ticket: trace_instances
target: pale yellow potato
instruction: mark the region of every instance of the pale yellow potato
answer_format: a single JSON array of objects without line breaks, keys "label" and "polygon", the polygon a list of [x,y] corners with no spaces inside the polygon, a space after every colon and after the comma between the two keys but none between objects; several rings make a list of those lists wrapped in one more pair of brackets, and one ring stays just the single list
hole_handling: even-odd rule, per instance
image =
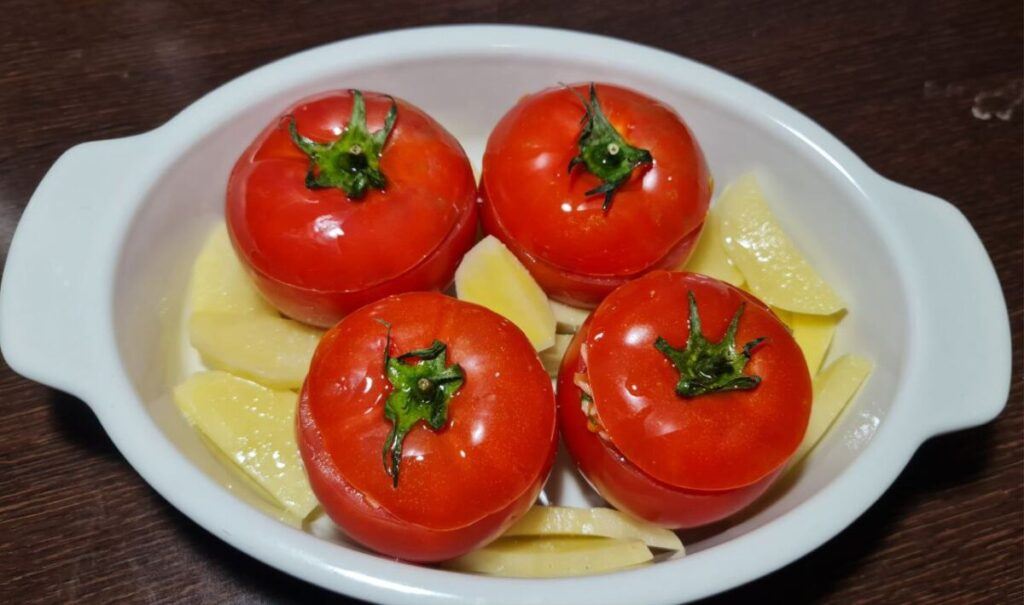
[{"label": "pale yellow potato", "polygon": [[826,433],[869,376],[873,368],[873,364],[870,360],[856,355],[848,354],[838,359],[821,372],[814,378],[812,408],[808,427],[803,440],[790,462],[791,466],[798,464]]},{"label": "pale yellow potato", "polygon": [[833,335],[843,313],[831,315],[811,315],[791,312],[777,307],[771,307],[774,314],[788,327],[804,356],[809,371],[812,376],[818,372],[830,346]]},{"label": "pale yellow potato", "polygon": [[537,578],[575,576],[606,572],[633,566],[652,560],[653,555],[642,541],[586,537],[510,537],[499,539],[488,545],[445,563],[445,567],[455,570],[500,576]]},{"label": "pale yellow potato", "polygon": [[609,508],[582,508],[551,506],[534,506],[502,536],[504,537],[527,536],[590,536],[643,541],[648,547],[668,550],[683,551],[684,547],[677,535],[671,531],[629,516]]},{"label": "pale yellow potato", "polygon": [[191,343],[198,351],[205,365],[212,369],[223,370],[273,388],[288,389],[299,389],[308,371],[313,353],[323,333],[319,330],[279,316],[257,315],[240,315],[225,313],[194,313],[189,322],[189,332]]},{"label": "pale yellow potato", "polygon": [[547,349],[539,353],[540,360],[550,376],[553,378],[557,377],[562,359],[573,337],[571,334],[556,334],[555,339],[555,344]]},{"label": "pale yellow potato", "polygon": [[295,433],[296,393],[289,391],[277,391],[224,372],[211,371],[195,374],[174,389],[174,400],[188,421],[198,429],[207,441],[271,496],[277,504],[295,518],[304,519],[318,504],[308,483],[297,447]]},{"label": "pale yellow potato", "polygon": [[210,312],[246,314],[278,315],[276,309],[263,299],[236,255],[224,224],[220,224],[210,234],[193,266],[190,290],[191,312]]},{"label": "pale yellow potato", "polygon": [[694,252],[683,268],[686,271],[704,274],[729,283],[739,287],[744,281],[743,275],[736,269],[725,250],[718,208],[716,206],[711,208],[706,217],[703,229]]},{"label": "pale yellow potato", "polygon": [[813,376],[818,372],[826,356],[837,326],[840,320],[841,314],[827,315],[810,315],[798,313],[793,313],[789,324],[792,329],[794,338],[802,350],[810,372]]},{"label": "pale yellow potato", "polygon": [[209,438],[198,429],[196,431],[201,440],[221,465],[229,471],[233,477],[233,481],[224,485],[230,490],[247,489],[259,496],[260,500],[254,503],[262,512],[289,526],[301,529],[307,521],[314,518],[320,507],[316,507],[304,517],[299,517],[285,509],[275,496],[270,493],[266,488],[258,483],[249,475]]},{"label": "pale yellow potato", "polygon": [[[792,332],[792,328],[793,318],[795,314],[787,310],[777,307],[771,306],[769,307],[775,316]],[[754,294],[747,283],[744,282],[738,285],[740,289],[750,294]]]},{"label": "pale yellow potato", "polygon": [[564,304],[553,300],[549,300],[556,322],[556,331],[560,334],[575,334],[589,316],[592,311],[591,309],[585,309]]},{"label": "pale yellow potato", "polygon": [[838,295],[811,266],[778,224],[765,200],[755,177],[748,173],[727,188],[717,205],[726,252],[745,279],[752,293],[767,304],[798,313],[825,315],[835,314],[846,306]]},{"label": "pale yellow potato", "polygon": [[507,318],[523,331],[538,352],[555,344],[555,319],[546,295],[519,260],[496,237],[488,236],[476,244],[463,258],[455,274],[455,288],[459,299],[479,304]]}]

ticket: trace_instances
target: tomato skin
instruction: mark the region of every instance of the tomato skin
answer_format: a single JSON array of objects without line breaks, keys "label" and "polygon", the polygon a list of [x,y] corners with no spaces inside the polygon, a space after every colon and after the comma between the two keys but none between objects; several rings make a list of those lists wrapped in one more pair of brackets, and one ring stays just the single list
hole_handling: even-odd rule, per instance
[{"label": "tomato skin", "polygon": [[[412,561],[439,561],[463,554],[497,537],[532,506],[553,464],[557,437],[555,404],[550,381],[529,341],[511,322],[484,308],[435,293],[418,292],[392,296],[356,310],[326,334],[317,350],[301,393],[297,423],[299,448],[314,492],[331,519],[357,541],[381,553]],[[379,321],[392,323],[392,355],[427,346],[436,338],[447,345],[447,364],[460,364],[466,379],[449,404],[446,426],[435,432],[421,422],[405,437],[400,480],[396,488],[384,469],[381,449],[392,424],[384,417],[384,403],[391,389],[382,367],[387,330]]]},{"label": "tomato skin", "polygon": [[506,506],[468,526],[449,530],[438,530],[407,523],[381,509],[374,506],[340,474],[329,458],[323,455],[324,447],[321,435],[312,418],[308,396],[304,390],[301,395],[297,417],[300,450],[314,494],[332,520],[352,539],[376,551],[407,561],[428,563],[454,558],[490,542],[498,537],[532,507],[540,492],[554,459],[555,447],[550,448],[548,470],[537,478],[536,482]]},{"label": "tomato skin", "polygon": [[350,291],[325,291],[301,288],[272,278],[251,266],[247,267],[262,295],[285,315],[315,326],[330,327],[353,310],[388,296],[405,292],[438,290],[447,287],[454,279],[454,272],[462,258],[476,241],[477,225],[477,215],[475,211],[464,215],[447,238],[431,255],[402,275],[368,288]]},{"label": "tomato skin", "polygon": [[[620,287],[593,312],[585,359],[597,412],[612,443],[638,468],[672,486],[703,490],[725,490],[749,485],[779,469],[800,445],[809,419],[812,391],[810,376],[802,352],[785,325],[759,300],[732,285],[699,274],[657,271]],[[683,347],[689,336],[688,295],[695,296],[704,337],[716,343],[724,336],[726,328],[742,306],[734,348],[763,337],[742,372],[762,378],[759,385],[749,390],[721,391],[686,399],[674,393],[681,374],[653,343],[661,336],[673,347]]]},{"label": "tomato skin", "polygon": [[490,135],[484,158],[480,186],[481,216],[485,230],[502,240],[522,261],[549,295],[564,303],[592,308],[617,286],[656,268],[676,269],[689,258],[701,230],[709,204],[711,189],[709,174],[701,149],[684,122],[671,108],[636,91],[606,84],[597,84],[598,97],[608,119],[632,146],[649,149],[655,159],[651,165],[636,168],[630,179],[616,190],[609,212],[602,211],[602,197],[585,194],[601,182],[582,167],[568,171],[569,161],[577,154],[583,105],[573,92],[587,95],[587,85],[552,88],[524,97],[499,122]]},{"label": "tomato skin", "polygon": [[[578,331],[564,357],[558,377],[558,403],[561,434],[581,471],[608,502],[637,516],[671,528],[695,527],[723,519],[750,504],[775,481],[803,438],[810,415],[811,380],[803,355],[790,333],[769,308],[747,292],[706,276],[681,272],[655,271],[624,285],[607,297]],[[731,320],[738,315],[735,348],[762,337],[742,373],[762,378],[754,389],[721,391],[685,398],[675,394],[681,373],[655,344],[660,336],[675,350],[687,344],[692,318],[688,308],[691,295],[696,305],[703,336],[712,344],[721,341]],[[581,402],[582,392],[575,382],[578,374],[586,377],[592,397],[591,412],[600,426],[600,432],[592,432]]]},{"label": "tomato skin", "polygon": [[721,520],[748,506],[765,492],[779,475],[779,470],[749,486],[731,490],[715,491],[694,490],[674,487],[657,480],[636,467],[612,446],[587,428],[587,421],[581,407],[581,391],[573,382],[573,375],[582,369],[579,350],[588,326],[584,326],[572,341],[563,360],[558,379],[557,395],[560,433],[578,468],[600,495],[617,509],[666,528],[677,529],[697,527]]},{"label": "tomato skin", "polygon": [[[353,104],[352,91],[329,91],[301,100],[271,123],[238,159],[229,179],[226,198],[226,220],[235,249],[265,297],[286,315],[307,323],[327,327],[368,302],[393,293],[416,290],[439,290],[450,284],[459,260],[474,242],[477,216],[475,180],[468,160],[458,141],[426,113],[397,98],[398,118],[381,154],[380,165],[388,183],[383,190],[370,189],[362,199],[352,200],[339,188],[311,189],[304,184],[310,160],[291,140],[287,123],[292,116],[301,135],[322,143],[332,142],[349,122]],[[368,130],[379,130],[392,101],[387,95],[364,92]]]}]

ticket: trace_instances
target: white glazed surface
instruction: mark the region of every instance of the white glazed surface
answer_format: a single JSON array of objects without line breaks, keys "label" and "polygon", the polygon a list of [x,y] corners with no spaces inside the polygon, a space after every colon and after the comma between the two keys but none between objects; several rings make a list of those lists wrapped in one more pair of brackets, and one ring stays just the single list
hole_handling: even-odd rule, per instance
[{"label": "white glazed surface", "polygon": [[[678,603],[719,592],[764,575],[816,548],[852,522],[890,485],[923,439],[989,421],[1005,406],[1010,376],[1010,342],[1006,308],[992,265],[975,233],[956,209],[941,200],[881,178],[819,126],[773,98],[726,75],[674,55],[613,39],[555,30],[498,26],[462,26],[408,30],[347,40],[289,57],[250,73],[208,94],[157,130],[136,137],[79,145],[60,158],[37,189],[15,234],[0,290],[0,346],[9,365],[25,376],[79,396],[89,404],[126,458],[166,499],[212,533],[262,561],[316,584],[365,599],[389,603]],[[226,178],[236,157],[268,121],[298,98],[324,89],[349,87],[387,91],[423,107],[459,138],[477,167],[490,126],[522,95],[560,81],[604,80],[640,89],[676,107],[697,135],[718,184],[726,184],[748,169],[757,169],[781,221],[851,308],[832,350],[861,352],[875,359],[877,369],[865,389],[804,467],[750,511],[713,531],[687,535],[689,556],[623,572],[573,579],[519,580],[472,576],[395,562],[357,549],[320,523],[309,533],[277,521],[221,467],[182,420],[166,394],[180,369],[166,361],[174,356],[188,271],[204,235],[221,215]],[[562,463],[545,492],[552,502],[583,505],[590,496],[568,466]]]}]

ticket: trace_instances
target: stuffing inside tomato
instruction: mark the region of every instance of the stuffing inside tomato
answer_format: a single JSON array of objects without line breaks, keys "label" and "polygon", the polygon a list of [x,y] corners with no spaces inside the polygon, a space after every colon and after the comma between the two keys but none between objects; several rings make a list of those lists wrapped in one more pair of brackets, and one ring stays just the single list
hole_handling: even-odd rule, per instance
[{"label": "stuffing inside tomato", "polygon": [[350,90],[326,92],[300,101],[272,122],[239,158],[228,182],[226,208],[227,222],[234,246],[265,298],[290,317],[313,325],[330,326],[358,307],[388,295],[405,291],[442,289],[451,282],[457,262],[473,243],[476,230],[476,187],[469,161],[457,140],[427,114],[407,102],[383,94]]},{"label": "stuffing inside tomato", "polygon": [[489,137],[483,162],[480,190],[482,219],[486,231],[502,240],[524,263],[550,297],[570,305],[593,307],[616,287],[653,269],[676,269],[687,260],[696,243],[708,209],[711,187],[707,166],[698,143],[682,119],[667,105],[633,90],[607,84],[581,85],[548,89],[522,98],[500,121]]},{"label": "stuffing inside tomato", "polygon": [[562,363],[557,389],[562,435],[579,468],[601,494],[620,509],[667,527],[691,527],[719,520],[748,505],[768,487],[801,442],[810,416],[811,380],[803,355],[790,333],[769,308],[750,295],[726,283],[696,274],[656,271],[619,288],[600,305],[577,334]]},{"label": "stuffing inside tomato", "polygon": [[299,446],[314,493],[328,515],[353,539],[378,552],[412,561],[437,561],[459,556],[497,537],[533,504],[552,466],[556,441],[556,411],[550,380],[528,339],[511,322],[482,307],[434,293],[410,293],[384,298],[349,315],[325,335],[315,354],[300,396],[298,419]]}]

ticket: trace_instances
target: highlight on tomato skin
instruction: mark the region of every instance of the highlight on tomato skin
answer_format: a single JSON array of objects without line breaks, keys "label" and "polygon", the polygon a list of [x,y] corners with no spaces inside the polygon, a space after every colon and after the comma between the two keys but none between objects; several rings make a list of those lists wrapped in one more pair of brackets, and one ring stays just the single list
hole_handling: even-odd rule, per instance
[{"label": "highlight on tomato skin", "polygon": [[314,493],[328,515],[352,539],[380,553],[410,561],[431,562],[454,558],[495,539],[534,504],[552,466],[557,438],[555,400],[550,381],[527,337],[509,321],[482,307],[439,294],[422,292],[395,295],[364,307],[347,316],[325,335],[315,354],[300,396],[297,424],[298,444]]},{"label": "highlight on tomato skin", "polygon": [[548,88],[523,98],[501,118],[488,139],[480,181],[480,212],[484,230],[500,239],[513,251],[552,298],[570,305],[592,308],[618,286],[649,271],[681,267],[693,251],[704,222],[711,195],[710,177],[701,148],[684,122],[672,108],[637,91],[614,85],[586,83]]},{"label": "highlight on tomato skin", "polygon": [[[620,510],[669,528],[691,528],[719,521],[748,506],[769,488],[801,441],[810,415],[810,376],[797,344],[770,310],[748,294],[722,282],[694,274],[654,272],[619,289],[605,300],[576,334],[563,359],[558,378],[558,408],[561,435],[581,472],[601,495]],[[703,347],[715,354],[722,353],[724,341],[734,341],[731,368],[717,362],[706,364],[692,355],[685,360],[722,373],[695,386],[675,364],[686,365],[676,352]],[[709,392],[690,397],[678,394],[688,389]],[[701,335],[688,331],[695,316]],[[695,303],[696,315],[688,310],[690,297]],[[590,391],[591,403],[584,402],[585,390]]]},{"label": "highlight on tomato skin", "polygon": [[228,182],[225,212],[233,246],[263,295],[285,315],[312,325],[330,327],[349,312],[385,296],[408,291],[444,289],[451,283],[457,263],[474,242],[477,221],[476,184],[468,158],[457,140],[425,112],[403,100],[370,91],[341,90],[321,93],[297,102],[263,130],[237,161]]}]

